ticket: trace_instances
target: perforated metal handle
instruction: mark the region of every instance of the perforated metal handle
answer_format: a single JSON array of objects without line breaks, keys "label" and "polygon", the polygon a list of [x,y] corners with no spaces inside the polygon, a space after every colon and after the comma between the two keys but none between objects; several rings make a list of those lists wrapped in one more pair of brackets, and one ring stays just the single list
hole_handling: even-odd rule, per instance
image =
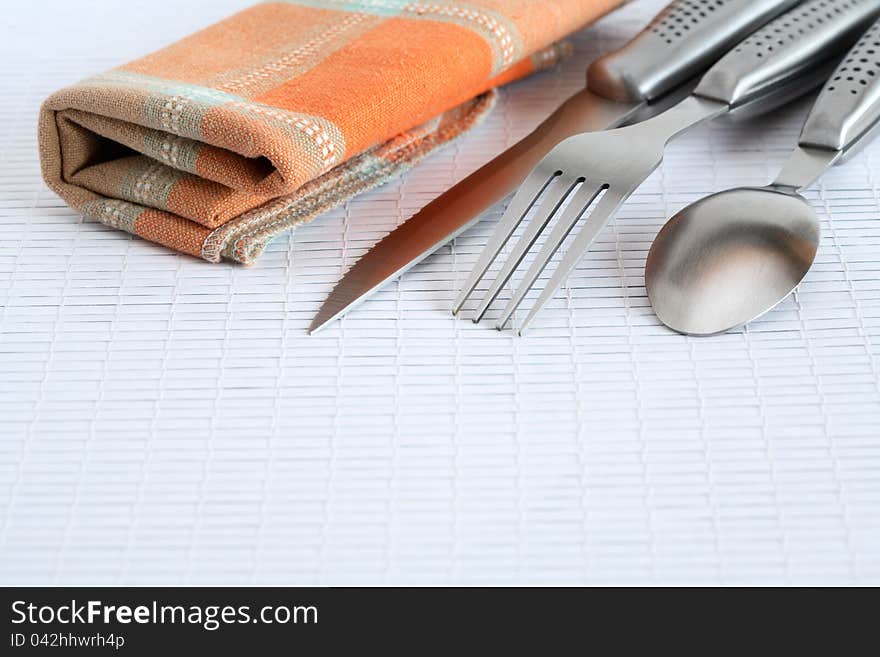
[{"label": "perforated metal handle", "polygon": [[801,0],[674,0],[639,34],[622,48],[593,62],[587,73],[588,85],[591,91],[609,99],[637,102],[653,100],[707,69],[724,53],[752,32],[787,9],[797,4]]},{"label": "perforated metal handle", "polygon": [[880,15],[880,0],[808,0],[759,30],[726,55],[708,71],[696,88],[695,94],[727,103],[732,109],[783,88],[808,71],[833,61],[858,39],[859,35]]},{"label": "perforated metal handle", "polygon": [[880,118],[880,21],[877,21],[864,35],[833,74],[819,96],[806,121],[800,140],[801,146],[811,146],[843,151],[850,148],[875,126]]}]

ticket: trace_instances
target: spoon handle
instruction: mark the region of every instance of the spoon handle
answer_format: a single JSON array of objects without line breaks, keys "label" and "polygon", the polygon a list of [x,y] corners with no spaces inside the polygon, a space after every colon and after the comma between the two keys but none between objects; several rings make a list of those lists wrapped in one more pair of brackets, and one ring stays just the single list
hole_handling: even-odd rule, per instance
[{"label": "spoon handle", "polygon": [[723,57],[708,71],[694,91],[696,95],[725,103],[733,110],[740,110],[750,106],[761,106],[761,112],[808,91],[823,82],[839,57],[880,14],[880,3],[876,0],[808,0],[760,29]]},{"label": "spoon handle", "polygon": [[874,136],[872,128],[876,127],[880,116],[880,21],[877,21],[864,35],[846,56],[820,93],[806,121],[800,137],[800,146],[815,147],[837,151],[844,151],[846,156],[850,156]]}]

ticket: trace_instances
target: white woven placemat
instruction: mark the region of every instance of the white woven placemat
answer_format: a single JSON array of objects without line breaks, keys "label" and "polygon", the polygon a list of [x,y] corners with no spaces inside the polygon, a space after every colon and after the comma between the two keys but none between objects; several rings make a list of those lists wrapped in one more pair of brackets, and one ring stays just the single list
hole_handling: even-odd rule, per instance
[{"label": "white woven placemat", "polygon": [[705,193],[737,184],[765,184],[796,140],[803,104],[749,125],[715,124],[694,130],[669,148],[666,164],[639,190],[526,338],[451,318],[448,308],[500,211],[321,335],[309,338],[304,331],[323,297],[358,255],[433,197],[524,134],[582,82],[586,61],[632,34],[663,3],[641,0],[577,37],[578,55],[561,68],[505,89],[497,111],[478,131],[406,176],[276,241],[254,269],[203,263],[81,219],[45,188],[38,174],[34,124],[39,102],[57,87],[142,54],[247,4],[246,0],[98,2],[17,2],[2,12],[10,28],[0,47],[0,583],[880,583],[880,143],[828,175],[807,195],[822,219],[823,239],[816,265],[795,296],[750,329],[711,339],[685,339],[658,326],[643,289],[642,272],[649,241],[667,216]]}]

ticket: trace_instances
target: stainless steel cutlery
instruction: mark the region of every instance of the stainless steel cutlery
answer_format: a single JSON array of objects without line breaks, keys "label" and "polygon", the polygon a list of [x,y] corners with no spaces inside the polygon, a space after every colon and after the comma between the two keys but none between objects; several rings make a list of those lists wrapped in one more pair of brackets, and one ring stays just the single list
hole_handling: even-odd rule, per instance
[{"label": "stainless steel cutlery", "polygon": [[800,0],[675,0],[626,46],[593,62],[588,71],[588,88],[569,99],[531,134],[440,196],[378,243],[345,274],[319,310],[308,331],[315,332],[331,322],[478,221],[481,213],[511,193],[551,149],[566,138],[583,132],[611,128],[645,119],[667,108],[689,93],[694,77],[704,71],[732,46],[785,10],[797,4]]},{"label": "stainless steel cutlery", "polygon": [[799,284],[813,263],[819,243],[820,228],[817,216],[799,192],[813,183],[828,167],[848,157],[874,137],[880,116],[880,22],[874,24],[844,59],[825,86],[807,118],[798,145],[775,181],[765,187],[732,189],[708,196],[679,212],[660,231],[649,252],[645,276],[647,292],[658,318],[673,330],[692,335],[711,335],[741,326],[773,308]]},{"label": "stainless steel cutlery", "polygon": [[878,0],[812,0],[802,3],[754,33],[720,59],[702,78],[692,95],[665,112],[640,123],[608,131],[574,135],[556,146],[535,168],[517,192],[454,304],[454,313],[460,310],[530,210],[536,210],[500,271],[478,305],[474,319],[480,319],[542,233],[556,219],[544,243],[498,319],[499,329],[510,319],[553,256],[588,209],[592,208],[555,270],[518,330],[526,328],[580,261],[602,229],[617,210],[661,162],[666,143],[681,132],[701,122],[731,113],[744,114],[766,111],[822,83],[842,54],[880,13]]}]

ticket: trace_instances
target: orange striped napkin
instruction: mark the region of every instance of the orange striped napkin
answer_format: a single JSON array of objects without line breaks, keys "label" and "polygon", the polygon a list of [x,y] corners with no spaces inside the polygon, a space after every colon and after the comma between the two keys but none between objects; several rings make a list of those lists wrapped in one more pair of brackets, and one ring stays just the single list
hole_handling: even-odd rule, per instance
[{"label": "orange striped napkin", "polygon": [[56,92],[41,107],[39,144],[43,174],[48,185],[82,214],[182,252],[216,262],[225,257],[247,264],[254,261],[273,237],[398,174],[472,127],[492,106],[492,88],[553,64],[562,54],[561,38],[620,4],[623,0],[472,0],[468,2],[383,0],[299,0],[292,2],[269,2],[250,8],[144,58]]}]

